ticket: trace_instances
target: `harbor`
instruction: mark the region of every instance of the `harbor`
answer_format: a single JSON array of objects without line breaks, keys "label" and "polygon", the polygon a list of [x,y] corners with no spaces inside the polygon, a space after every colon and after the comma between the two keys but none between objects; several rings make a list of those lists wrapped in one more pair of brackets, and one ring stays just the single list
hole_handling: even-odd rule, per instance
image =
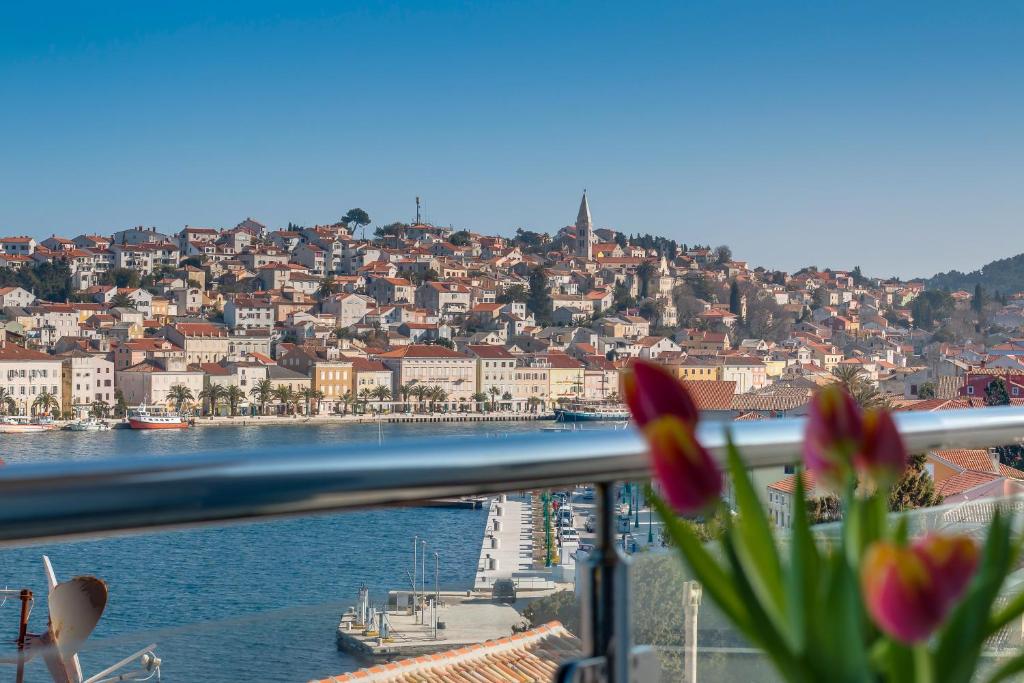
[{"label": "harbor", "polygon": [[[516,495],[501,495],[485,500],[487,515],[472,589],[464,591],[441,591],[437,589],[436,579],[441,557],[414,538],[412,546],[419,555],[419,559],[410,551],[414,579],[402,590],[389,589],[385,604],[374,605],[367,590],[361,588],[356,603],[344,612],[337,627],[337,648],[368,664],[432,654],[507,636],[527,626],[521,611],[529,601],[573,585],[563,579],[556,583],[555,577],[573,577],[561,567],[544,567],[543,558],[538,564],[535,543],[537,532],[535,523],[536,493],[529,492]],[[495,588],[499,581],[513,587],[511,595]]]}]

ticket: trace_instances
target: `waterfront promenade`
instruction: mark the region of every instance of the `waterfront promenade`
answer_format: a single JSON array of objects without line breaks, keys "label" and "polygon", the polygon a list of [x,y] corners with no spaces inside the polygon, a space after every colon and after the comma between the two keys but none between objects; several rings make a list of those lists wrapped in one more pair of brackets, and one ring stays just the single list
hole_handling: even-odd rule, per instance
[{"label": "waterfront promenade", "polygon": [[480,591],[490,591],[495,580],[512,578],[515,573],[532,571],[533,567],[533,515],[531,501],[532,493],[521,495],[504,495],[491,500],[473,589]]}]

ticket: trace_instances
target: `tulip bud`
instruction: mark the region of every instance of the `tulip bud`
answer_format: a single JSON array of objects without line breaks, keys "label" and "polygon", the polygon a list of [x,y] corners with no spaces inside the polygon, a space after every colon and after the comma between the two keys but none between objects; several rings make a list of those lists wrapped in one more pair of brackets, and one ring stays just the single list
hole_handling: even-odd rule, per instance
[{"label": "tulip bud", "polygon": [[723,483],[721,472],[710,454],[696,439],[692,426],[674,415],[657,418],[646,426],[644,433],[649,443],[654,473],[667,500],[679,514],[694,514],[707,508],[719,499],[722,493]]},{"label": "tulip bud", "polygon": [[671,415],[677,417],[692,428],[698,420],[699,412],[691,397],[680,381],[661,365],[640,360],[634,366],[632,372],[626,375],[624,381],[624,391],[625,399],[637,424],[641,427],[662,416]]},{"label": "tulip bud", "polygon": [[878,482],[885,484],[896,480],[906,468],[908,456],[902,439],[889,412],[882,410],[872,409],[864,412],[862,442],[855,458],[855,464],[858,470],[866,471]]},{"label": "tulip bud", "polygon": [[879,628],[898,641],[909,644],[925,639],[941,624],[965,590],[978,565],[979,551],[977,544],[968,536],[928,534],[906,547],[883,541],[874,543],[865,555],[861,575],[862,587],[868,611]]},{"label": "tulip bud", "polygon": [[854,454],[858,451],[862,436],[862,419],[859,408],[850,396],[835,383],[819,390],[810,402],[803,449],[803,456],[807,469],[831,483],[840,482],[851,467]]}]

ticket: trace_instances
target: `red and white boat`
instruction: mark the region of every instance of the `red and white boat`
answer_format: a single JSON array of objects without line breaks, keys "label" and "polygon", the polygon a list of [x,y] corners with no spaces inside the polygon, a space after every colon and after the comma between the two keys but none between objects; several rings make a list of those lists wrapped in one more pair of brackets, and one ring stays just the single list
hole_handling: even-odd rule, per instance
[{"label": "red and white boat", "polygon": [[128,425],[133,429],[180,429],[189,427],[187,421],[176,412],[171,412],[158,408],[151,408],[143,405],[128,411]]}]

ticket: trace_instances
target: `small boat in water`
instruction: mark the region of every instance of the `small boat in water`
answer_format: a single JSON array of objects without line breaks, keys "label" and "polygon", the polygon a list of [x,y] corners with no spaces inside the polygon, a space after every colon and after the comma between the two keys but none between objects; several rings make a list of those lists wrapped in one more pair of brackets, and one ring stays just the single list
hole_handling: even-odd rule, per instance
[{"label": "small boat in water", "polygon": [[110,429],[110,425],[106,422],[98,420],[94,418],[86,418],[67,425],[66,429],[70,431],[82,432],[91,431],[106,431]]},{"label": "small boat in water", "polygon": [[576,401],[555,409],[555,419],[560,422],[616,421],[625,421],[629,419],[630,415],[627,407],[620,403],[604,401]]},{"label": "small boat in water", "polygon": [[175,412],[167,411],[163,408],[141,405],[137,408],[128,411],[128,425],[133,429],[149,430],[156,429],[180,429],[188,427],[188,423],[182,416]]},{"label": "small boat in water", "polygon": [[0,422],[0,433],[34,433],[53,430],[58,426],[50,419],[44,419],[32,420],[31,418],[23,416],[6,416]]}]

